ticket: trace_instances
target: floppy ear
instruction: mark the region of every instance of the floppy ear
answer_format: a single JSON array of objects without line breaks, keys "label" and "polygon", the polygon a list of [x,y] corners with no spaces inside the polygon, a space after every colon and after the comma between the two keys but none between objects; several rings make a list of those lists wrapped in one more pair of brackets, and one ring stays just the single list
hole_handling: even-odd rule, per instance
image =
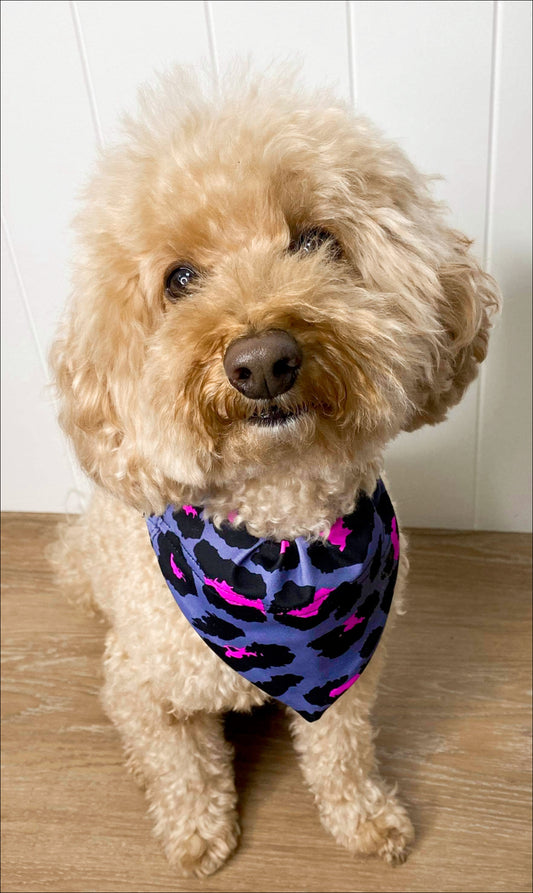
[{"label": "floppy ear", "polygon": [[440,293],[437,300],[436,313],[443,331],[437,365],[430,380],[422,384],[415,400],[416,409],[404,427],[408,432],[427,424],[435,424],[445,419],[449,408],[458,403],[467,387],[477,375],[479,365],[485,358],[487,351],[491,315],[500,308],[500,297],[498,288],[493,278],[483,272],[478,262],[469,252],[471,241],[459,233],[449,230],[448,234],[450,248],[447,259],[437,270]]},{"label": "floppy ear", "polygon": [[154,491],[156,483],[148,463],[137,456],[133,431],[133,423],[138,399],[135,387],[144,359],[147,338],[153,326],[152,314],[140,291],[138,277],[128,278],[125,270],[120,271],[106,258],[101,260],[97,270],[91,270],[91,263],[78,270],[76,276],[77,290],[52,350],[50,359],[60,402],[59,422],[73,443],[81,466],[92,479],[112,493],[141,509],[146,503],[146,494]]}]

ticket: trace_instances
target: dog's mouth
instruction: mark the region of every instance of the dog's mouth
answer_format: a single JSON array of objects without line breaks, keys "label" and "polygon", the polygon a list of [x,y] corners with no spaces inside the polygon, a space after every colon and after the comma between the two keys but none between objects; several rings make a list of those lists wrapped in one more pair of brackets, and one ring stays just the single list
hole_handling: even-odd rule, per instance
[{"label": "dog's mouth", "polygon": [[263,427],[271,427],[285,425],[308,412],[308,408],[303,405],[293,409],[284,409],[276,404],[261,408],[257,408],[251,416],[246,420],[253,425]]}]

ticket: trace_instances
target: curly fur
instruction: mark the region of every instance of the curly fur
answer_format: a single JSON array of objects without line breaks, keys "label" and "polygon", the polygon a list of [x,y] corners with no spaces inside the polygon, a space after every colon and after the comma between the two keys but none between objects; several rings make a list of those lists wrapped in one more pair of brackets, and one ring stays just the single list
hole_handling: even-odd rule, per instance
[{"label": "curly fur", "polygon": [[[73,276],[74,295],[51,357],[61,402],[61,424],[73,442],[83,469],[100,487],[86,516],[68,528],[58,563],[86,601],[88,592],[112,625],[106,648],[104,706],[122,733],[130,767],[145,782],[156,829],[170,860],[184,873],[207,874],[215,870],[236,846],[235,794],[229,753],[218,718],[226,710],[249,710],[267,697],[220,661],[197,636],[169,598],[138,512],[161,512],[166,504],[201,503],[217,521],[232,512],[253,534],[281,539],[324,534],[338,516],[352,510],[359,489],[371,492],[382,469],[382,450],[399,432],[442,421],[473,378],[486,353],[490,315],[498,306],[497,288],[469,252],[469,240],[449,228],[425,181],[396,146],[326,92],[305,95],[287,78],[230,77],[220,88],[203,87],[192,74],[179,69],[142,93],[138,118],[126,121],[124,140],[101,155],[77,220],[78,250]],[[369,717],[384,649],[381,645],[363,677],[313,727],[293,714],[291,725],[305,776],[315,795],[324,825],[351,850],[401,861],[413,836],[409,818],[376,774]],[[298,341],[305,359],[294,387],[275,400],[282,409],[301,412],[286,425],[270,428],[249,425],[253,402],[229,385],[222,362],[229,343],[242,335],[285,329]],[[326,244],[306,256],[287,250],[298,233],[317,226],[331,232],[341,250],[333,253]],[[201,272],[180,302],[165,299],[165,276],[182,261]],[[396,606],[405,582],[406,560],[403,552]]]}]

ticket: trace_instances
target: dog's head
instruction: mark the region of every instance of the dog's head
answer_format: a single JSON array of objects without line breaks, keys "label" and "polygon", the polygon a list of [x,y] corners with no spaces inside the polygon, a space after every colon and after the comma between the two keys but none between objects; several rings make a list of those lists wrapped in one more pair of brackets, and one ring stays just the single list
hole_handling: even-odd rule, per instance
[{"label": "dog's head", "polygon": [[125,142],[106,151],[90,184],[78,222],[79,240],[72,305],[53,351],[53,365],[62,403],[61,421],[90,477],[140,509],[153,510],[178,499],[183,485],[205,491],[212,485],[267,475],[272,468],[290,467],[297,478],[305,470],[369,463],[399,431],[439,422],[460,398],[486,354],[490,314],[499,304],[495,285],[469,253],[469,241],[446,226],[426,184],[398,148],[385,140],[370,124],[324,94],[306,97],[283,81],[251,81],[245,87],[205,96],[188,76],[178,72],[144,95],[139,120],[129,122]]}]

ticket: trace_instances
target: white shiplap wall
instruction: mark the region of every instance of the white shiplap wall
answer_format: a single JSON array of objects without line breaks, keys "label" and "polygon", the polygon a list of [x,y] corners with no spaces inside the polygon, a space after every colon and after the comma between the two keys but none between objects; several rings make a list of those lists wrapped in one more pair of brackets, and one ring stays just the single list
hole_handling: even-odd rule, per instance
[{"label": "white shiplap wall", "polygon": [[531,339],[531,3],[524,0],[415,2],[400,0],[317,0],[313,2],[222,0],[211,2],[81,0],[77,2],[8,0],[2,4],[3,111],[2,266],[2,509],[55,512],[77,507],[75,493],[87,488],[55,425],[54,410],[47,388],[46,357],[60,310],[68,294],[69,221],[97,145],[113,136],[119,112],[134,104],[137,85],[171,63],[210,63],[220,69],[236,55],[249,56],[260,66],[273,60],[299,57],[308,84],[332,84],[403,146],[422,171],[444,175],[435,192],[452,207],[451,223],[475,239],[475,251],[501,283],[506,302],[482,376],[444,425],[400,437],[389,449],[388,468],[393,492],[407,525],[510,530],[531,530]]}]

